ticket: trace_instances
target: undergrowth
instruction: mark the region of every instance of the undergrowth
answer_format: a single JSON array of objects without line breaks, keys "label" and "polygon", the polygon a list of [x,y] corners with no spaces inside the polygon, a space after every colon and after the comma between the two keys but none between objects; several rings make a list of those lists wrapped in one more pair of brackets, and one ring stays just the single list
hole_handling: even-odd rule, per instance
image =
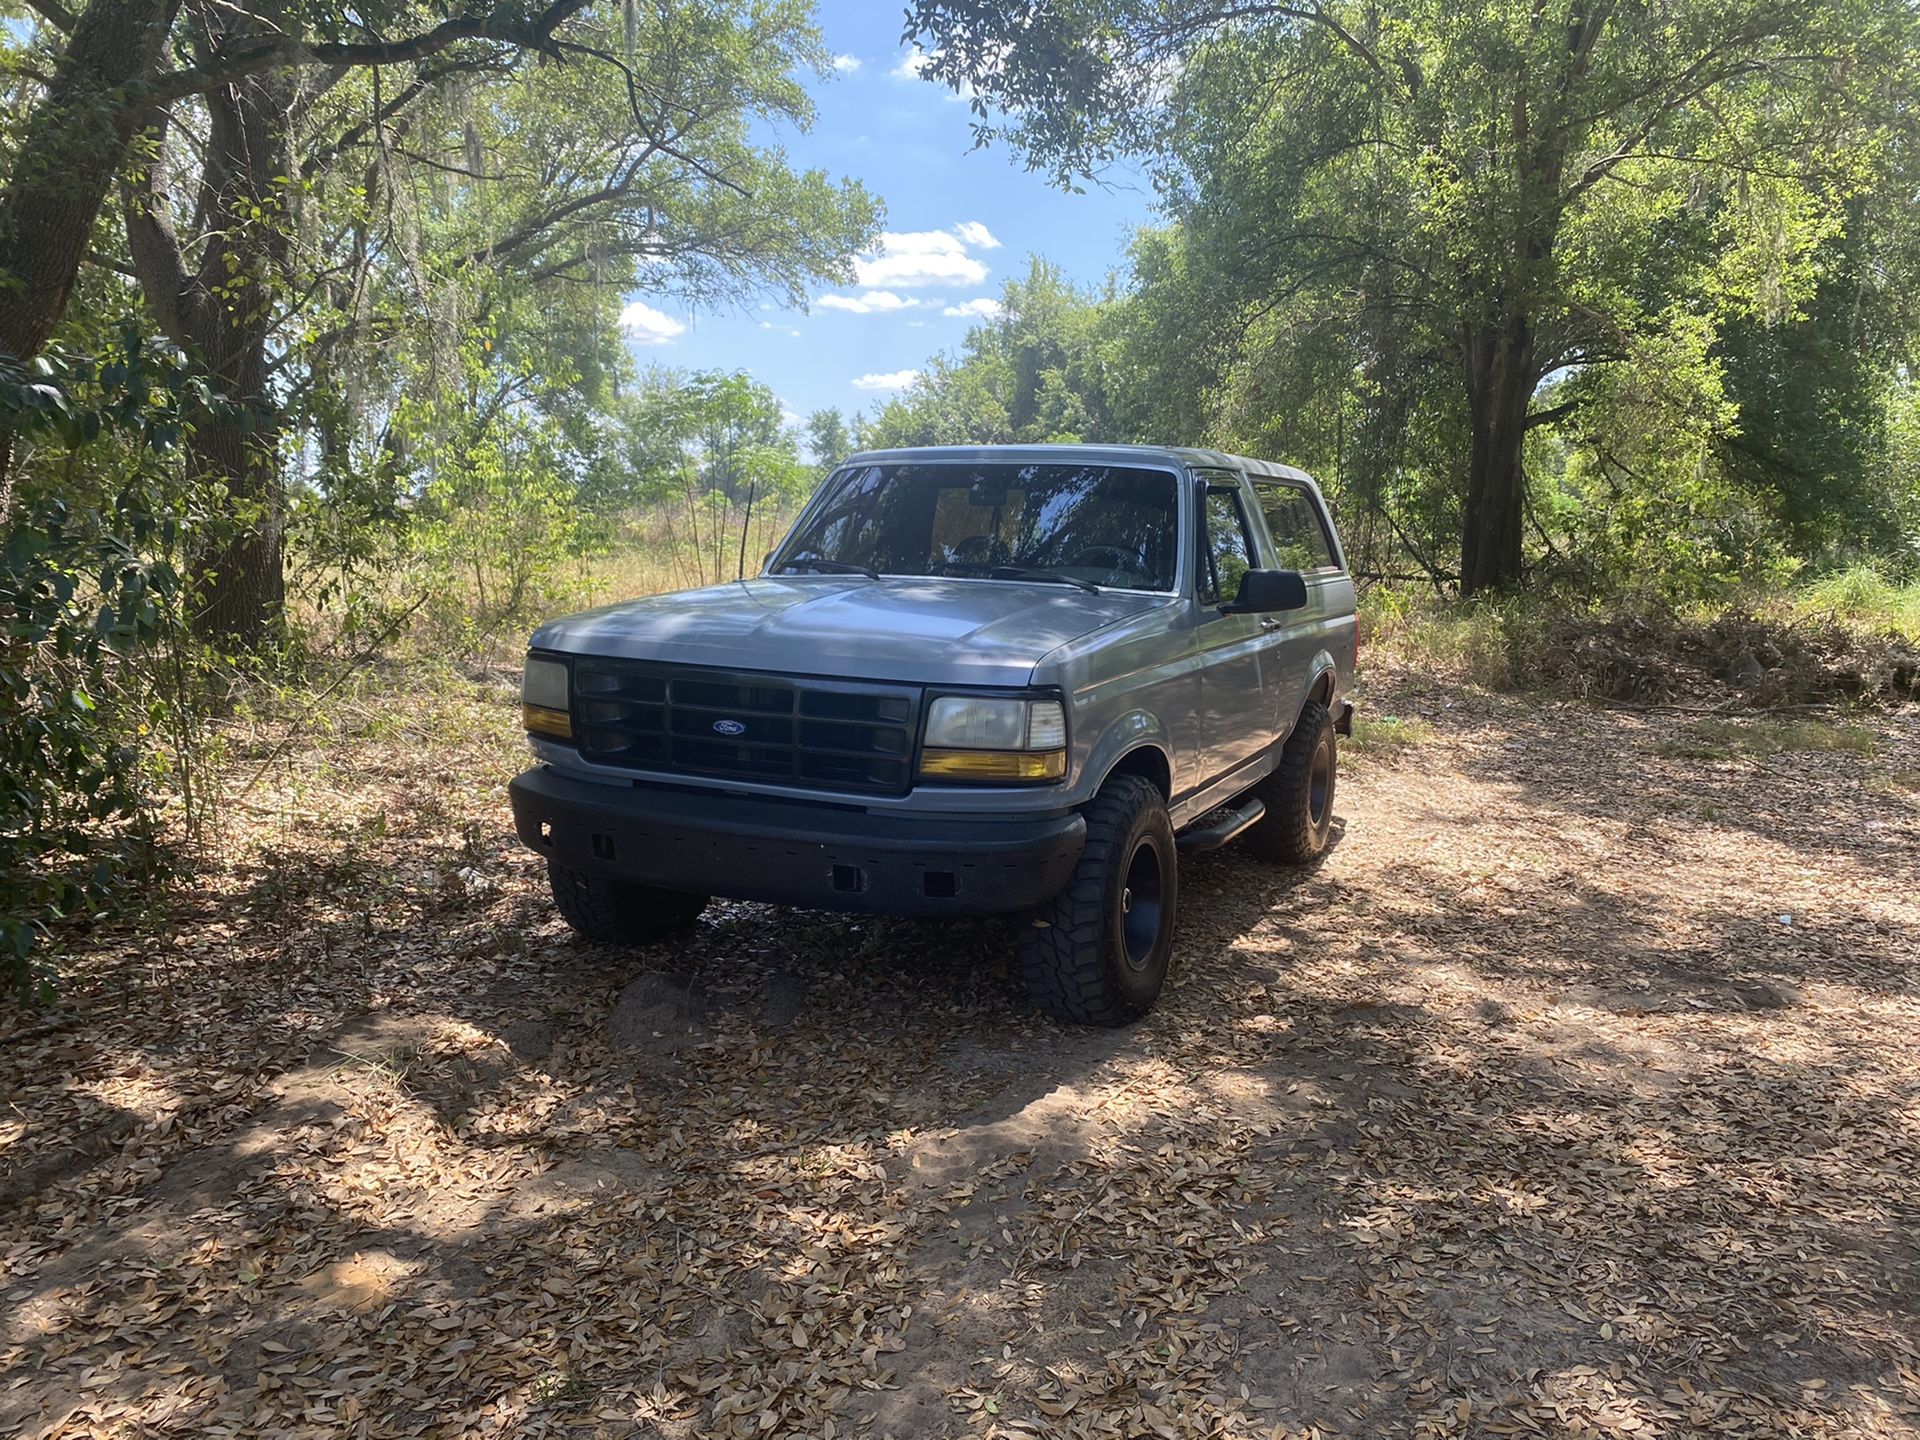
[{"label": "undergrowth", "polygon": [[1632,593],[1603,601],[1548,594],[1489,596],[1454,602],[1411,587],[1375,587],[1361,602],[1362,663],[1384,661],[1446,680],[1500,690],[1538,690],[1604,701],[1658,703],[1704,698],[1745,707],[1920,701],[1920,582],[1897,583],[1861,566],[1799,586],[1746,590],[1718,602],[1678,606]]}]

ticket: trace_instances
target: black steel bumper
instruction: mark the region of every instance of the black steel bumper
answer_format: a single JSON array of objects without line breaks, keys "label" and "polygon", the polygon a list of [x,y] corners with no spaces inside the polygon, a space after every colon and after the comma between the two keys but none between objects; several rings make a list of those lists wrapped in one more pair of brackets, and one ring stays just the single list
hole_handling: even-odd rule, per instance
[{"label": "black steel bumper", "polygon": [[1078,813],[1017,820],[927,819],[818,804],[581,781],[542,767],[520,774],[509,787],[517,834],[532,850],[576,871],[717,896],[827,909],[905,916],[970,915],[1016,912],[1040,905],[1064,887],[1085,842],[1085,821]]}]

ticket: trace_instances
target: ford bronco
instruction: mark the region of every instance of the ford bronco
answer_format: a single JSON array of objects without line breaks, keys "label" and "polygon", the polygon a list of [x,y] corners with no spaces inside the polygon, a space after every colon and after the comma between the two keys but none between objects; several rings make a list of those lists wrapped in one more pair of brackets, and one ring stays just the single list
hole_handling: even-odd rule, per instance
[{"label": "ford bronco", "polygon": [[1041,1006],[1071,1022],[1126,1024],[1153,1005],[1168,971],[1178,904],[1178,854],[1240,841],[1253,856],[1294,865],[1315,860],[1329,843],[1339,734],[1351,733],[1356,593],[1323,500],[1311,477],[1287,466],[1188,449],[1074,445],[911,449],[858,454],[829,475],[755,577],[559,618],[534,633],[523,676],[523,720],[538,763],[510,784],[517,835],[546,860],[556,908],[578,933],[598,941],[645,942],[692,924],[712,896],[900,916],[1015,916],[1024,976]]}]

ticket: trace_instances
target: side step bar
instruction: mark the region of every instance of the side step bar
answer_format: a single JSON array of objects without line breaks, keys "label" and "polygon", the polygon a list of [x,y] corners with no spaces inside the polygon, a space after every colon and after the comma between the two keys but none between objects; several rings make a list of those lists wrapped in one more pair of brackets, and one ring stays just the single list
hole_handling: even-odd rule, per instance
[{"label": "side step bar", "polygon": [[1176,838],[1178,849],[1189,852],[1204,852],[1222,847],[1258,822],[1266,814],[1266,807],[1261,799],[1250,797],[1235,807],[1218,809],[1208,813],[1213,817],[1209,823],[1193,827],[1180,833]]}]

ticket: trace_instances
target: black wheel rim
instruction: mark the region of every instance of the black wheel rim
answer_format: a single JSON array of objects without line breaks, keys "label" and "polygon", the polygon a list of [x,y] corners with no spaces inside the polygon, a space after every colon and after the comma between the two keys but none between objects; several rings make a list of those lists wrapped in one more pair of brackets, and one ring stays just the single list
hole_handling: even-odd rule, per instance
[{"label": "black wheel rim", "polygon": [[1334,781],[1334,752],[1331,743],[1323,742],[1315,751],[1310,773],[1308,802],[1310,823],[1316,830],[1325,829],[1330,817],[1330,807]]},{"label": "black wheel rim", "polygon": [[1136,844],[1128,862],[1122,888],[1120,922],[1122,950],[1129,968],[1137,972],[1148,968],[1159,940],[1164,910],[1164,868],[1158,846],[1150,839],[1143,839]]}]

